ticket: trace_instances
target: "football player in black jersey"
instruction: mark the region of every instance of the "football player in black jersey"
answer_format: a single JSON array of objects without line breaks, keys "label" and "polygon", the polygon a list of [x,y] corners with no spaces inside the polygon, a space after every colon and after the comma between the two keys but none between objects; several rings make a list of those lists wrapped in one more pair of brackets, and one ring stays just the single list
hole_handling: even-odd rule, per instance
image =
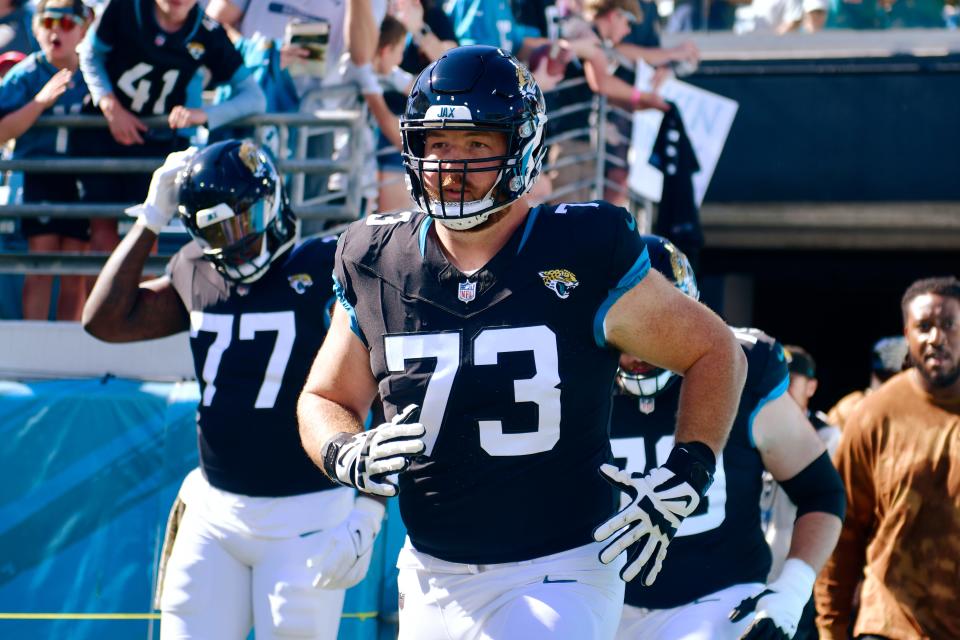
[{"label": "football player in black jersey", "polygon": [[[788,373],[782,347],[777,341],[756,329],[732,329],[748,361],[747,378],[729,440],[718,459],[713,482],[697,509],[681,524],[656,583],[649,587],[628,583],[618,639],[706,640],[747,638],[751,640],[793,638],[803,609],[810,597],[815,577],[837,542],[845,505],[843,486],[817,434],[788,393]],[[615,395],[611,427],[613,453],[627,472],[644,472],[657,466],[674,444],[677,407],[682,403],[680,376],[624,354],[618,374],[619,392]],[[799,507],[788,559],[776,580],[767,583],[772,558],[761,528],[759,504],[765,468],[777,479]],[[643,236],[653,266],[693,300],[699,297],[696,281],[687,259],[672,243],[658,236]]]},{"label": "football player in black jersey", "polygon": [[[331,483],[311,462],[300,445],[296,421],[296,400],[326,329],[335,237],[313,238],[296,244],[296,223],[273,162],[262,148],[250,141],[229,140],[205,148],[172,154],[154,175],[146,201],[132,211],[139,219],[107,262],[83,311],[84,328],[96,337],[113,343],[150,339],[188,330],[201,396],[198,412],[199,469],[187,475],[178,498],[183,514],[163,573],[161,598],[161,638],[243,639],[253,625],[257,638],[336,638],[345,589],[364,578],[384,511],[382,503]],[[142,268],[159,232],[177,210],[194,240],[171,259],[165,276],[141,283]]]},{"label": "football player in black jersey", "polygon": [[[401,120],[405,165],[419,211],[371,216],[350,226],[341,237],[334,268],[339,304],[298,405],[301,436],[310,457],[334,480],[372,494],[398,495],[409,539],[399,558],[400,638],[612,638],[622,606],[623,578],[652,583],[674,531],[706,492],[733,417],[743,380],[744,357],[724,322],[653,272],[630,213],[600,201],[531,208],[524,197],[541,171],[545,119],[543,96],[526,67],[495,47],[469,46],[452,49],[418,76]],[[663,465],[642,478],[621,474],[612,462],[607,426],[619,349],[686,374],[676,445]],[[391,421],[364,432],[362,420],[378,392]],[[611,481],[635,498],[619,513],[617,493]]]},{"label": "football player in black jersey", "polygon": [[[264,110],[266,103],[263,93],[221,26],[205,14],[195,0],[110,0],[99,13],[98,20],[80,49],[80,66],[92,98],[91,110],[106,117],[110,129],[77,130],[73,146],[80,154],[99,157],[132,157],[162,158],[171,152],[187,148],[192,126],[204,125],[210,129]],[[124,174],[123,180],[109,174],[83,175],[84,200],[93,203],[117,202],[122,203],[139,202],[149,183],[151,174]],[[210,86],[230,85],[232,98],[220,104],[189,108],[190,84],[202,79]],[[111,250],[117,243],[116,220],[96,219],[92,225],[91,247],[95,250]],[[140,118],[165,115],[169,127],[149,129]]]}]

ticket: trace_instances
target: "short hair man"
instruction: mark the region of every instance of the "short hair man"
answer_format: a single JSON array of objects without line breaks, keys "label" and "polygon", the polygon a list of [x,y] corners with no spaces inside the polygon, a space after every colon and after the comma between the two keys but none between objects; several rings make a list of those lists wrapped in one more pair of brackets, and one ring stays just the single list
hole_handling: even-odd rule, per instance
[{"label": "short hair man", "polygon": [[[266,151],[251,141],[227,140],[203,149],[172,154],[154,174],[146,201],[132,211],[140,216],[100,274],[84,310],[84,329],[108,343],[147,340],[188,330],[202,397],[197,416],[201,466],[185,478],[174,513],[184,505],[175,540],[165,541],[165,571],[160,590],[161,638],[245,638],[253,626],[257,639],[300,638],[335,640],[346,588],[361,581],[367,570],[384,510],[382,503],[330,483],[311,463],[300,446],[295,413],[296,400],[314,353],[324,338],[330,295],[321,284],[330,278],[335,237],[315,238],[296,243],[296,223],[274,164]],[[178,211],[193,240],[172,258],[165,276],[141,282],[143,267],[159,231]]]},{"label": "short hair man", "polygon": [[[906,289],[901,305],[911,367],[896,375],[860,403],[846,423],[835,461],[847,489],[848,512],[836,550],[820,575],[815,590],[821,639],[847,638],[850,625],[856,638],[960,638],[960,581],[956,570],[960,546],[960,428],[960,280],[953,276],[921,279]],[[860,607],[855,619],[851,620],[853,595],[861,579]]]},{"label": "short hair man", "polygon": [[[331,478],[370,493],[398,496],[410,542],[399,556],[400,638],[612,638],[622,606],[623,584],[616,576],[653,582],[677,525],[699,505],[730,427],[743,381],[744,357],[723,321],[653,272],[631,215],[600,201],[531,209],[525,198],[541,170],[545,114],[542,94],[526,67],[495,46],[453,48],[419,75],[401,120],[405,164],[419,211],[373,216],[353,224],[341,237],[335,269],[339,304],[298,406],[304,448]],[[676,445],[662,466],[643,477],[630,477],[609,464],[608,416],[619,349],[685,374]],[[391,422],[363,432],[362,419],[378,391]],[[630,489],[631,503],[617,514],[617,495],[604,478]],[[630,549],[629,565],[620,555]]]}]

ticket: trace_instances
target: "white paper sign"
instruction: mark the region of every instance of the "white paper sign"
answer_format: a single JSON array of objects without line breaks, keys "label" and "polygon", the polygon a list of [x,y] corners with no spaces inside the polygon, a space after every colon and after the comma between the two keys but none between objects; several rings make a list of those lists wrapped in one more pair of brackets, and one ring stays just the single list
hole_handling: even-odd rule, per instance
[{"label": "white paper sign", "polygon": [[[700,168],[693,178],[694,193],[699,207],[703,199],[738,109],[738,103],[731,99],[704,90],[671,77],[662,84],[659,94],[665,99],[675,103],[681,113],[687,134],[696,153]],[[648,109],[634,112],[632,139],[628,160],[630,168],[628,182],[631,189],[646,198],[659,203],[662,193],[663,177],[661,172],[648,163],[663,117],[663,112]],[[636,77],[636,86],[642,90],[649,90],[653,72],[651,66],[639,62]]]}]

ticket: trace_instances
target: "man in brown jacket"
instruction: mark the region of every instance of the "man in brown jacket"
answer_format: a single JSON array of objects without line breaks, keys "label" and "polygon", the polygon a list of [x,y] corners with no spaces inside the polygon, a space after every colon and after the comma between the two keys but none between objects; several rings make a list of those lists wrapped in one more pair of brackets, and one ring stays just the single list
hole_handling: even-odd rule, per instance
[{"label": "man in brown jacket", "polygon": [[952,276],[919,280],[908,288],[901,302],[912,367],[894,377],[861,402],[847,421],[835,460],[846,486],[848,509],[839,543],[817,582],[815,592],[821,639],[848,639],[854,590],[862,578],[861,605],[852,629],[855,639],[960,639],[960,497],[960,280]]}]

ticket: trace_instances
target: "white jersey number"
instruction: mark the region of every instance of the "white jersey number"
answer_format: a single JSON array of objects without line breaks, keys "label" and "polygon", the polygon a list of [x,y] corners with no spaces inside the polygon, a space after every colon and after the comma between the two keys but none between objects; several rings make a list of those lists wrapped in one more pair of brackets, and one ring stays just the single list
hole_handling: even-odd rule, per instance
[{"label": "white jersey number", "polygon": [[[130,110],[136,113],[143,113],[145,105],[149,99],[152,83],[144,77],[153,70],[153,66],[147,63],[141,62],[129,69],[120,76],[117,82],[117,87],[131,99]],[[162,76],[163,85],[159,95],[152,108],[152,114],[157,115],[167,114],[166,102],[175,85],[179,75],[179,70],[172,69],[165,72]]]},{"label": "white jersey number", "polygon": [[[294,344],[296,333],[295,315],[293,311],[240,314],[238,338],[242,340],[253,340],[257,332],[276,332],[277,336],[254,404],[254,408],[270,408],[274,406],[281,387],[282,378]],[[231,344],[235,316],[228,314],[220,314],[192,311],[190,315],[190,336],[197,337],[200,332],[214,333],[215,338],[208,351],[202,372],[204,390],[201,402],[203,406],[211,406],[216,390],[215,383],[223,354]]]},{"label": "white jersey number", "polygon": [[[675,535],[679,537],[703,533],[719,527],[724,521],[727,496],[726,481],[722,452],[718,457],[714,481],[704,498],[707,503],[705,513],[685,518]],[[665,462],[674,445],[674,435],[666,435],[658,439],[655,444],[655,460],[647,463],[644,437],[631,437],[610,440],[614,458],[626,459],[624,470],[630,472],[643,473],[647,468],[651,469]]]},{"label": "white jersey number", "polygon": [[[505,433],[501,420],[482,420],[478,422],[481,447],[489,454],[495,456],[511,456],[528,455],[551,450],[559,440],[560,398],[557,343],[555,334],[546,326],[515,328],[492,328],[483,330],[475,337],[472,347],[474,366],[497,366],[500,354],[512,352],[532,352],[536,371],[532,378],[513,381],[516,402],[532,402],[538,405],[538,422],[536,430],[522,433]],[[422,334],[390,335],[385,337],[386,364],[389,372],[404,373],[409,361],[436,358],[436,367],[427,384],[421,407],[420,420],[426,429],[426,456],[431,454],[443,420],[454,381],[461,365],[461,334],[456,332]]]}]

